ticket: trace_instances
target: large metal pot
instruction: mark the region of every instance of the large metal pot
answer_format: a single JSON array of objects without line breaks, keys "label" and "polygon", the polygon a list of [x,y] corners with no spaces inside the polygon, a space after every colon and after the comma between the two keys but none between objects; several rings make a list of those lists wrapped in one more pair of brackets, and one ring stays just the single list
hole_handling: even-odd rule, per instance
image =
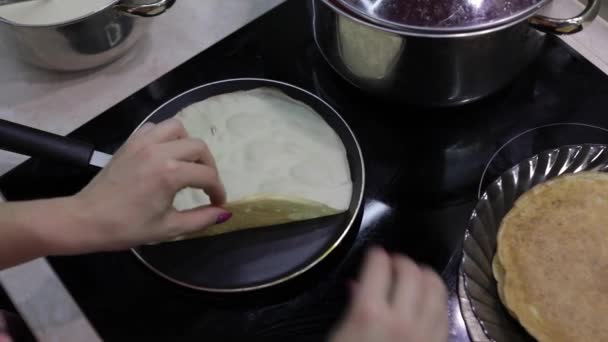
[{"label": "large metal pot", "polygon": [[[492,25],[478,25],[463,29],[435,27],[409,27],[358,12],[346,3],[341,3],[337,0],[310,0],[315,41],[326,60],[339,74],[356,86],[369,92],[397,100],[425,106],[450,106],[463,104],[480,99],[499,90],[515,78],[539,53],[547,33],[560,34],[570,34],[581,31],[583,24],[595,19],[599,11],[599,0],[589,0],[583,12],[574,18],[564,19],[554,19],[543,16],[537,13],[549,0],[541,0],[527,11],[507,20],[498,21]],[[376,4],[384,1],[370,1],[364,3]]]},{"label": "large metal pot", "polygon": [[2,37],[9,40],[10,46],[15,49],[23,60],[37,66],[47,69],[66,71],[77,71],[105,65],[117,59],[126,53],[139,39],[146,31],[152,17],[162,14],[174,4],[176,0],[109,0],[107,6],[82,17],[70,21],[52,25],[24,25],[0,18],[0,28],[3,33]]}]

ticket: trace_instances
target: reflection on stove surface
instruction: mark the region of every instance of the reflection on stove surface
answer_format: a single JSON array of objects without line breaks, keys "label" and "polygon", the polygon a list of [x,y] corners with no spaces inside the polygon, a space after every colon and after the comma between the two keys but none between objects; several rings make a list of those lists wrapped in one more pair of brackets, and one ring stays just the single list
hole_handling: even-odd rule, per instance
[{"label": "reflection on stove surface", "polygon": [[[429,265],[441,273],[450,290],[451,341],[468,341],[457,298],[459,252],[464,230],[481,188],[503,171],[524,158],[548,148],[570,143],[608,143],[608,134],[602,130],[578,125],[546,125],[569,122],[608,127],[608,78],[556,39],[550,39],[538,61],[507,87],[489,98],[463,107],[439,110],[384,102],[360,91],[336,75],[315,48],[304,2],[289,1],[115,106],[70,135],[93,143],[102,151],[113,152],[148,114],[163,102],[192,87],[217,80],[239,77],[259,77],[281,80],[309,90],[323,98],[343,116],[358,138],[366,163],[365,213],[361,228],[350,250],[316,271],[314,281],[295,281],[293,286],[242,298],[216,298],[172,286],[151,274],[128,253],[107,253],[50,259],[53,266],[99,332],[108,341],[129,339],[178,340],[224,340],[263,337],[265,341],[321,341],[339,317],[348,298],[346,284],[357,275],[363,250],[371,244],[378,244]],[[0,179],[0,188],[9,200],[14,200],[66,195],[76,192],[94,176],[93,170],[77,170],[45,161],[31,160]],[[512,140],[521,133],[540,126],[546,127],[527,132]]]},{"label": "reflection on stove surface", "polygon": [[365,204],[364,211],[364,215],[362,219],[360,231],[362,232],[369,229],[372,229],[374,225],[375,225],[382,221],[385,216],[388,216],[392,210],[389,206],[379,201],[375,200],[371,200],[371,201]]}]

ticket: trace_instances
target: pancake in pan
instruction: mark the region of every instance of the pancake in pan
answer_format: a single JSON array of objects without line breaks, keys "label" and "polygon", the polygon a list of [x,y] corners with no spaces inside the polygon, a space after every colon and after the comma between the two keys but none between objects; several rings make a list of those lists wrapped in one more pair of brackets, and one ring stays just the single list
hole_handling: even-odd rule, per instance
[{"label": "pancake in pan", "polygon": [[[291,98],[276,88],[262,87],[249,90],[221,94],[193,104],[180,111],[175,117],[183,123],[190,136],[204,140],[216,161],[218,171],[227,191],[227,202],[224,207],[234,214],[229,221],[211,226],[194,233],[176,239],[212,236],[247,229],[276,225],[317,218],[343,213],[349,208],[353,187],[345,146],[337,134],[324,119],[307,104]],[[174,207],[179,210],[186,210],[196,207],[210,204],[209,197],[200,189],[187,188],[179,192],[174,199]]]}]

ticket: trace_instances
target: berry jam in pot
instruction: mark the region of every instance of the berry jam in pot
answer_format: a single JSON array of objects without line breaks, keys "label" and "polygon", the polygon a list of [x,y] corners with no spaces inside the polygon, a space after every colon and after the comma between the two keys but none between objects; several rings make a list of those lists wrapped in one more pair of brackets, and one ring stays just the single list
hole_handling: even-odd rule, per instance
[{"label": "berry jam in pot", "polygon": [[375,21],[394,26],[426,29],[471,30],[477,28],[496,25],[518,19],[518,18],[534,12],[547,2],[546,0],[377,0],[373,1],[367,0],[333,0],[334,3],[342,2],[348,7],[359,14]]}]

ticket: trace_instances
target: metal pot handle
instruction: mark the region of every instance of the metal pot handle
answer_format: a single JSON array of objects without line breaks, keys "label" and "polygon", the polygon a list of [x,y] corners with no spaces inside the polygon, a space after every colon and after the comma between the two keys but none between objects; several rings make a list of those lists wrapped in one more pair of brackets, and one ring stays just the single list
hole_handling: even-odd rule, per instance
[{"label": "metal pot handle", "polygon": [[114,9],[124,14],[140,17],[151,17],[159,15],[163,13],[173,6],[176,0],[157,0],[153,2],[143,4],[140,2],[129,0],[123,0],[113,6]]},{"label": "metal pot handle", "polygon": [[571,34],[579,32],[583,29],[583,24],[594,20],[599,13],[601,1],[599,0],[588,0],[585,9],[578,15],[574,17],[566,19],[559,19],[538,15],[533,16],[529,21],[532,27],[544,32],[561,35],[562,34]]}]

